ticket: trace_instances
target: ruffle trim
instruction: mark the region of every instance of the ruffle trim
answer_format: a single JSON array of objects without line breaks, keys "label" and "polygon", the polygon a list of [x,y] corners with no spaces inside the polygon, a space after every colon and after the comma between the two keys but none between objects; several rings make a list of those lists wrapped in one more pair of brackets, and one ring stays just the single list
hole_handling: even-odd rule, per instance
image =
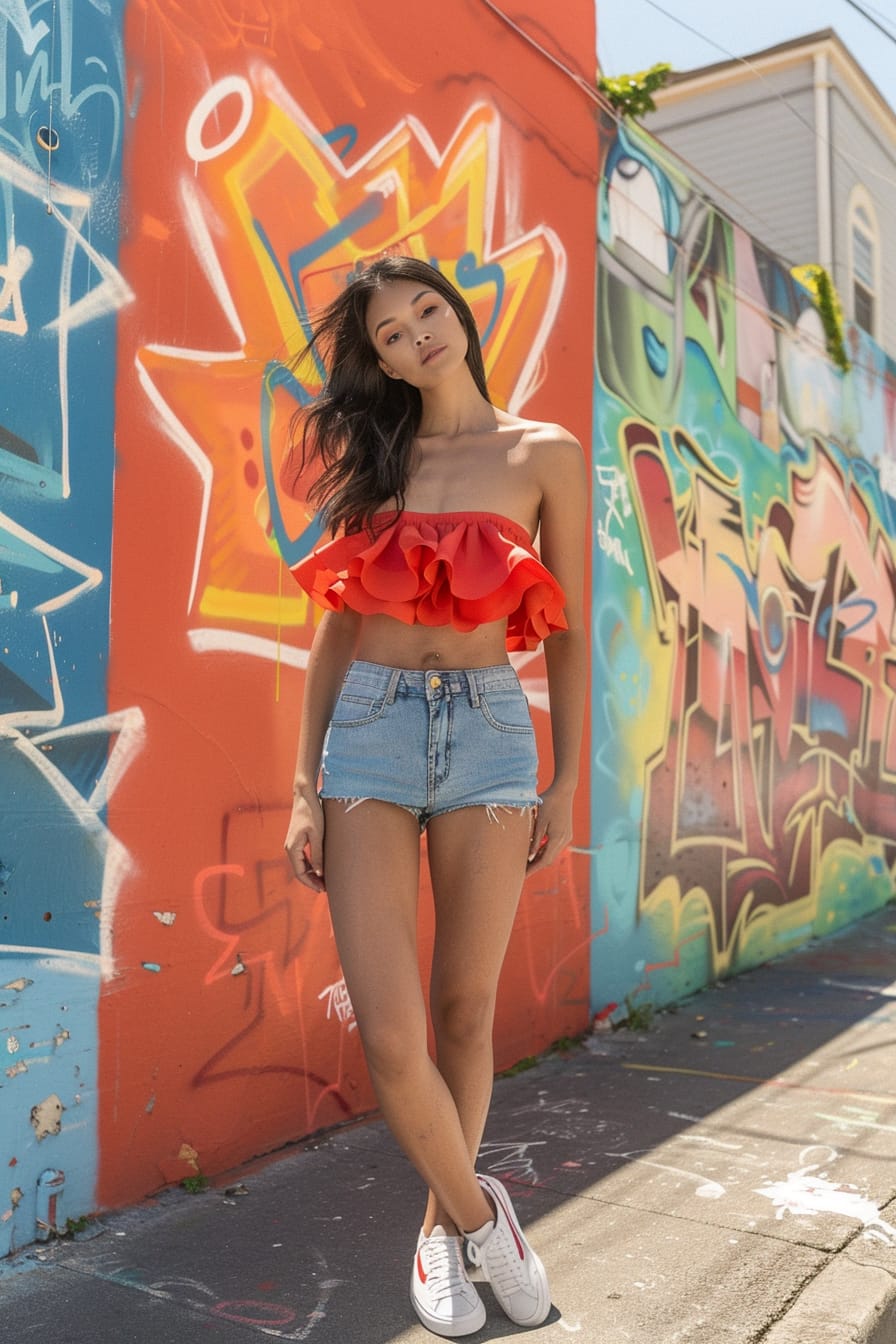
[{"label": "ruffle trim", "polygon": [[564,591],[535,554],[524,528],[502,515],[474,512],[431,514],[404,511],[400,514],[377,514],[375,524],[390,517],[372,542],[366,530],[340,537],[318,548],[290,570],[298,582],[323,609],[338,611],[347,607],[364,615],[387,614],[409,625],[449,626],[466,633],[485,623],[508,618],[507,646],[510,651],[532,650],[551,633],[568,628],[564,613]]}]

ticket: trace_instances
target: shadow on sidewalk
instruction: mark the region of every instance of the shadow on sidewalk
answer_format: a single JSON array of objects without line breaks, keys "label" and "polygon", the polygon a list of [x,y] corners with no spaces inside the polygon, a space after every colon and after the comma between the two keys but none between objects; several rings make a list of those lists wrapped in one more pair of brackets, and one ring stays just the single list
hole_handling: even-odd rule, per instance
[{"label": "shadow on sidewalk", "polygon": [[[532,1339],[574,1332],[587,1344],[620,1344],[624,1341],[752,1344],[834,1252],[857,1237],[866,1256],[892,1255],[894,1232],[880,1212],[895,1194],[896,1148],[893,1042],[896,1035],[896,912],[891,906],[844,932],[697,994],[639,1036],[626,1030],[592,1037],[569,1054],[549,1056],[531,1070],[498,1080],[479,1165],[508,1183],[522,1221],[550,1267],[556,1308]],[[49,1248],[36,1273],[3,1278],[4,1321],[12,1339],[36,1324],[35,1292],[47,1320],[54,1301],[91,1323],[89,1333],[54,1336],[79,1341],[249,1340],[263,1336],[325,1344],[407,1344],[434,1338],[417,1324],[408,1300],[409,1271],[423,1205],[420,1184],[380,1121],[336,1132],[255,1164],[194,1199],[178,1191],[107,1221],[103,1237]],[[519,1334],[497,1311],[487,1286],[488,1323],[473,1341]]]}]

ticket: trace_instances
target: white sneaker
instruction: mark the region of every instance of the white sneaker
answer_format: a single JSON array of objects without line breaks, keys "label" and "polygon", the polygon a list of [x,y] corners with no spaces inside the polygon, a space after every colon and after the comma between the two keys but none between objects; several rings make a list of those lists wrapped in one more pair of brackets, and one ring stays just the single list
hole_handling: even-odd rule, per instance
[{"label": "white sneaker", "polygon": [[480,1266],[505,1314],[518,1326],[535,1326],[541,1324],[549,1313],[551,1305],[550,1291],[544,1266],[526,1240],[506,1190],[500,1182],[489,1176],[477,1175],[480,1185],[496,1206],[496,1219],[472,1234],[467,1234],[468,1256],[474,1264]]},{"label": "white sneaker", "polygon": [[436,1225],[428,1238],[421,1230],[411,1276],[410,1293],[413,1306],[423,1324],[431,1331],[445,1337],[458,1337],[478,1331],[486,1322],[486,1311],[475,1287],[469,1280],[463,1258],[461,1237],[447,1235],[442,1226]]}]

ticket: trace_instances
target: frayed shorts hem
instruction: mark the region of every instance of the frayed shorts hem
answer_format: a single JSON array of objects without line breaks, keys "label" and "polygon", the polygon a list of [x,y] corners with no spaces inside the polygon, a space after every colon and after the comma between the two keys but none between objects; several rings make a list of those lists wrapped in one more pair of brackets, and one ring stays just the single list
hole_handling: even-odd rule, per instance
[{"label": "frayed shorts hem", "polygon": [[415,817],[422,833],[432,819],[458,811],[473,808],[484,808],[492,821],[498,822],[497,812],[535,813],[541,804],[541,797],[529,802],[522,802],[515,800],[507,802],[491,800],[485,801],[464,801],[437,808],[431,811],[394,800],[372,796],[356,797],[341,797],[320,793],[319,797],[322,802],[326,801],[343,803],[347,812],[365,802],[381,802],[397,807]]}]

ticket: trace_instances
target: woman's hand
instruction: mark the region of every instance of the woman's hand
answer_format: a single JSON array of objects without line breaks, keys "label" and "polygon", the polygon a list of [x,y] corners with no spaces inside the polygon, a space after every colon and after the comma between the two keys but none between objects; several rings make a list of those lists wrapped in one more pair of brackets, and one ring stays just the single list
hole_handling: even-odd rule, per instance
[{"label": "woman's hand", "polygon": [[284,846],[294,873],[300,882],[318,892],[324,890],[323,861],[324,815],[317,793],[296,793],[288,830]]},{"label": "woman's hand", "polygon": [[548,866],[556,861],[572,839],[572,811],[573,793],[568,790],[561,790],[552,786],[544,791],[542,804],[537,810],[534,820],[528,858],[527,875],[539,867]]}]

